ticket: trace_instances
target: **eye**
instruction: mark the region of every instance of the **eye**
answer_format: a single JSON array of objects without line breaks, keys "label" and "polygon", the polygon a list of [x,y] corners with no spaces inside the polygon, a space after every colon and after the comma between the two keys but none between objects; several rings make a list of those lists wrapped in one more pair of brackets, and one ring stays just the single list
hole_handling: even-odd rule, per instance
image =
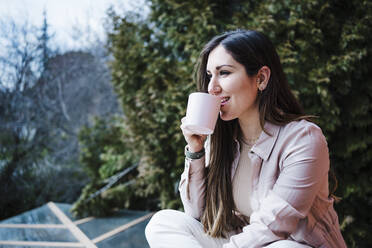
[{"label": "eye", "polygon": [[220,71],[220,75],[229,75],[231,72],[230,71],[222,70]]},{"label": "eye", "polygon": [[206,74],[206,78],[209,82],[212,76],[211,74],[207,73]]}]

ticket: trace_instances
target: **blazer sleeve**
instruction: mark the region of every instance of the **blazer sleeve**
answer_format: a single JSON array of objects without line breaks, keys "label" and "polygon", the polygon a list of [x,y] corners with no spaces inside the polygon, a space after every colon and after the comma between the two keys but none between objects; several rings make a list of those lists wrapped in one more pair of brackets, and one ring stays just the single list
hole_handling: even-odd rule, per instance
[{"label": "blazer sleeve", "polygon": [[[250,224],[243,228],[243,232],[239,234],[232,236],[229,243],[225,244],[223,248],[251,248],[262,247],[278,240],[287,239],[290,234],[295,231],[299,220],[306,217],[321,186],[327,178],[329,167],[329,157],[327,144],[324,136],[318,126],[310,124],[299,130],[290,131],[282,155],[281,165],[275,165],[281,167],[280,173],[272,189],[260,200],[260,204],[258,210],[253,212],[250,219]],[[276,166],[267,164],[263,166]]]}]

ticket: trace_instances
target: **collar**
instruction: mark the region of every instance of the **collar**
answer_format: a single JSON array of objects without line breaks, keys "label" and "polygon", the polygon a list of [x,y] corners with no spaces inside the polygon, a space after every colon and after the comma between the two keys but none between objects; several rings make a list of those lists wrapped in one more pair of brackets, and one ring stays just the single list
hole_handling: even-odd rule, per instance
[{"label": "collar", "polygon": [[268,159],[272,151],[278,137],[280,130],[281,127],[270,122],[266,121],[264,126],[264,130],[268,131],[268,135],[267,133],[263,131],[260,136],[256,143],[252,148],[251,151],[258,155],[260,157],[264,160]]}]

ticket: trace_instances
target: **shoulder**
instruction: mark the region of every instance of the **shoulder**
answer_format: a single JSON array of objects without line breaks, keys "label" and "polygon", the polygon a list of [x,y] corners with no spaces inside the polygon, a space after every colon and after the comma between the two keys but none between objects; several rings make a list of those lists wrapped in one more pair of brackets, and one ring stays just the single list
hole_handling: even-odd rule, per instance
[{"label": "shoulder", "polygon": [[306,120],[301,120],[299,121],[293,121],[281,127],[278,139],[278,142],[282,147],[284,154],[288,155],[293,154],[300,153],[304,152],[313,154],[324,153],[328,153],[328,145],[325,137],[320,127],[314,123]]},{"label": "shoulder", "polygon": [[281,161],[281,169],[288,168],[294,168],[307,170],[309,169],[321,173],[328,171],[329,167],[329,153],[327,141],[320,127],[314,123],[304,120],[290,122],[280,128],[279,136],[277,142],[277,151]]},{"label": "shoulder", "polygon": [[282,129],[285,130],[291,130],[295,129],[296,130],[309,129],[313,129],[321,131],[320,127],[314,123],[303,119],[304,120],[294,121],[290,122],[282,126]]},{"label": "shoulder", "polygon": [[320,127],[314,123],[306,120],[301,120],[299,121],[293,121],[289,123],[282,126],[280,132],[280,136],[283,138],[287,138],[302,137],[311,139],[316,138],[318,138],[325,139],[322,131]]}]

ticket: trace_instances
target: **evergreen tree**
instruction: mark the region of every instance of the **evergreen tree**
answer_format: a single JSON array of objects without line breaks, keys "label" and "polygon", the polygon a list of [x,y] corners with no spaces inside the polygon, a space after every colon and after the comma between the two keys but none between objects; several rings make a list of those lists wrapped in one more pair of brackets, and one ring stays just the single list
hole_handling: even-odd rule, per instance
[{"label": "evergreen tree", "polygon": [[49,59],[55,54],[50,47],[50,44],[49,44],[52,37],[53,36],[49,34],[49,24],[47,18],[47,13],[45,9],[44,8],[43,15],[43,22],[40,32],[41,30],[41,36],[40,34],[39,41],[40,45],[39,45],[41,52],[41,63],[43,66],[44,70],[46,69]]}]

